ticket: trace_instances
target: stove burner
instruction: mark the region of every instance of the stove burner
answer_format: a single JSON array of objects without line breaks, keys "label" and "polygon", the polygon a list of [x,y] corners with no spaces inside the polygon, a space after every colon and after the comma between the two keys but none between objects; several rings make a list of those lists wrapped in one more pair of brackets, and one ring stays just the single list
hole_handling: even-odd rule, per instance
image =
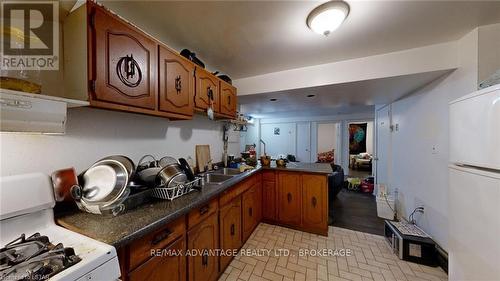
[{"label": "stove burner", "polygon": [[52,245],[46,236],[42,236],[38,233],[36,233],[26,239],[24,233],[18,238],[4,246],[4,248],[0,249],[0,280],[45,280],[65,269],[75,264],[81,260],[75,253],[72,248],[64,248],[62,244]]}]

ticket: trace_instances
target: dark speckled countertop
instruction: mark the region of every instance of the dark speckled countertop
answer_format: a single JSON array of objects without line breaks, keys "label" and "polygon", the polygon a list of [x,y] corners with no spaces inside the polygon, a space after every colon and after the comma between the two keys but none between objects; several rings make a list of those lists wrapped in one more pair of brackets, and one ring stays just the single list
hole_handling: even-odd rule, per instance
[{"label": "dark speckled countertop", "polygon": [[115,217],[98,215],[77,211],[65,214],[56,214],[57,219],[57,223],[69,229],[97,240],[114,246],[118,248],[172,221],[181,216],[185,215],[192,209],[200,206],[232,186],[257,172],[262,169],[269,169],[328,174],[332,172],[331,168],[329,164],[308,163],[288,163],[287,168],[265,167],[260,167],[251,171],[246,172],[218,185],[214,184],[204,186],[201,191],[192,192],[176,199],[172,201],[162,200],[156,200],[120,215]]}]

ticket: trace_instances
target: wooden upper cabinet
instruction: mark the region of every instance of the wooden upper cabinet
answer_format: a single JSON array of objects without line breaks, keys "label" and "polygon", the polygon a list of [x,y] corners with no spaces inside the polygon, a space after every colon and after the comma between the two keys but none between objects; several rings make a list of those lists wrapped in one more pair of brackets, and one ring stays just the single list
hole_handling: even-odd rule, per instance
[{"label": "wooden upper cabinet", "polygon": [[152,258],[131,272],[128,277],[128,280],[133,281],[162,281],[166,280],[175,281],[186,281],[186,257],[182,254],[175,255],[174,253],[185,252],[185,236],[182,236],[168,247],[164,249],[165,253],[172,252],[172,255],[158,256]]},{"label": "wooden upper cabinet", "polygon": [[213,75],[207,71],[201,68],[196,67],[196,83],[195,104],[195,108],[199,110],[206,110],[212,102],[214,112],[219,112],[219,80]]},{"label": "wooden upper cabinet", "polygon": [[[227,204],[220,208],[220,245],[222,250],[236,250],[240,248],[242,244],[242,232],[241,234],[242,227],[241,220],[242,222],[241,213],[241,197],[239,196],[234,199]],[[231,261],[233,257],[228,255],[224,255],[220,257],[220,265],[222,269],[226,267]]]},{"label": "wooden upper cabinet", "polygon": [[[190,255],[188,259],[189,281],[212,281],[217,280],[219,267],[219,258],[208,251],[219,249],[219,238],[217,214],[214,213],[188,232],[188,248],[191,252],[194,250],[201,254],[195,255]],[[167,278],[166,280],[171,280]]]},{"label": "wooden upper cabinet", "polygon": [[220,81],[220,113],[224,115],[226,115],[230,117],[235,117],[236,113],[237,105],[237,99],[236,88],[229,84],[224,81]]},{"label": "wooden upper cabinet", "polygon": [[278,218],[279,222],[288,225],[299,226],[301,222],[301,207],[302,203],[301,196],[301,177],[300,173],[292,172],[289,173],[285,172],[278,172]]},{"label": "wooden upper cabinet", "polygon": [[193,100],[195,87],[194,82],[194,65],[159,44],[159,110],[165,112],[171,113],[173,117],[186,118],[190,118],[193,114],[194,98]]},{"label": "wooden upper cabinet", "polygon": [[[91,47],[90,60],[91,75],[90,80],[91,104],[114,109],[113,104],[146,109],[155,110],[157,97],[156,90],[156,81],[157,43],[129,24],[95,4],[90,4],[89,14],[90,42]],[[111,104],[109,107],[104,104]]]},{"label": "wooden upper cabinet", "polygon": [[304,227],[327,231],[328,225],[328,206],[327,197],[328,199],[327,181],[326,176],[320,175],[304,174],[302,177],[302,189],[303,207],[302,222]]}]

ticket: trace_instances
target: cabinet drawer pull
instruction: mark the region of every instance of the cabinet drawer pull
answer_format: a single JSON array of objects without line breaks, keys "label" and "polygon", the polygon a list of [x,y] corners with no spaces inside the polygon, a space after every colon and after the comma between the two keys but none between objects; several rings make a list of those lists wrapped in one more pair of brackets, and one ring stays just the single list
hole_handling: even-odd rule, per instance
[{"label": "cabinet drawer pull", "polygon": [[233,236],[235,235],[235,225],[233,224],[231,224],[230,231],[230,235]]},{"label": "cabinet drawer pull", "polygon": [[208,250],[204,250],[206,251],[203,251],[202,258],[202,266],[208,266]]},{"label": "cabinet drawer pull", "polygon": [[289,203],[292,201],[292,194],[290,193],[287,194],[287,199]]},{"label": "cabinet drawer pull", "polygon": [[202,207],[198,210],[200,211],[200,215],[202,215],[206,214],[209,210],[209,206],[207,205]]},{"label": "cabinet drawer pull", "polygon": [[178,75],[175,80],[175,88],[178,94],[180,93],[182,89],[182,84],[181,77],[182,76]]},{"label": "cabinet drawer pull", "polygon": [[317,201],[316,197],[312,197],[312,206],[315,207],[316,207],[317,203]]},{"label": "cabinet drawer pull", "polygon": [[172,233],[168,228],[157,235],[151,240],[151,244],[153,245],[157,245],[158,244],[162,241],[169,237]]},{"label": "cabinet drawer pull", "polygon": [[250,206],[249,211],[249,216],[252,216],[253,214],[253,210]]}]

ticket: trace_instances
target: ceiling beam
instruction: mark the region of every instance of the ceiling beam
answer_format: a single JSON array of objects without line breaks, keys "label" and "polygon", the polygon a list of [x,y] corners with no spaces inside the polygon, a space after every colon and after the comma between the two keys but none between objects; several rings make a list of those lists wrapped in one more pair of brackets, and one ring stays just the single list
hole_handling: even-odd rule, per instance
[{"label": "ceiling beam", "polygon": [[238,95],[247,95],[312,87],[390,77],[442,70],[450,70],[458,68],[459,64],[457,42],[449,42],[384,54],[312,66],[299,68],[266,74],[234,80],[233,83],[238,89]]}]

